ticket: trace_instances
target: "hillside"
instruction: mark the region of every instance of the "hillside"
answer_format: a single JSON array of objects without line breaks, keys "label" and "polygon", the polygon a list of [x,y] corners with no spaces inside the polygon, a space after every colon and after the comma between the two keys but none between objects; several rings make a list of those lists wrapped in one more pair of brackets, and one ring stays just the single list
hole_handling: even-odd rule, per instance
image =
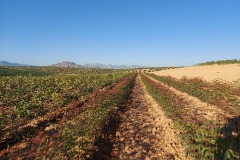
[{"label": "hillside", "polygon": [[110,69],[128,69],[139,68],[143,68],[143,66],[137,65],[117,65],[107,64],[93,63],[89,63],[84,65],[80,65],[73,62],[69,62],[65,61],[63,62],[62,62],[55,64],[54,64],[50,66],[59,67],[64,67],[79,68],[95,68]]},{"label": "hillside", "polygon": [[64,61],[56,64],[51,65],[51,66],[55,67],[59,67],[68,68],[66,67],[73,68],[82,68],[82,66],[77,64],[73,62],[70,62]]},{"label": "hillside", "polygon": [[96,63],[93,63],[89,64],[85,64],[84,67],[87,68],[100,68],[115,69],[128,69],[139,68],[143,68],[143,66],[137,65],[119,65],[105,64]]},{"label": "hillside", "polygon": [[0,66],[30,66],[26,64],[24,64],[14,63],[6,61],[0,61]]}]

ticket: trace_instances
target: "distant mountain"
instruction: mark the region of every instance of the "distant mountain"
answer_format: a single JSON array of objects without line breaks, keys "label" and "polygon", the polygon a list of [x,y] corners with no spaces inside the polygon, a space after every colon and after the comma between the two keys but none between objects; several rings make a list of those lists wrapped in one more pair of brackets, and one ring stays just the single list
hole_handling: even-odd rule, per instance
[{"label": "distant mountain", "polygon": [[[129,69],[140,68],[144,68],[143,66],[137,65],[113,65],[109,64],[105,65],[107,64],[94,63],[82,65],[77,64],[73,62],[64,61],[56,64],[51,65],[51,66],[56,67],[61,67],[78,68],[95,68],[116,69]],[[31,66],[26,64],[13,63],[6,61],[0,61],[0,66]]]},{"label": "distant mountain", "polygon": [[75,68],[82,68],[82,66],[77,64],[73,62],[69,62],[65,61],[63,62],[62,62],[55,64],[54,64],[50,66],[57,67],[62,67]]},{"label": "distant mountain", "polygon": [[26,64],[13,63],[6,61],[0,61],[0,66],[31,66]]},{"label": "distant mountain", "polygon": [[106,65],[98,63],[90,63],[92,64],[87,64],[83,65],[83,67],[88,68],[102,68],[106,67]]},{"label": "distant mountain", "polygon": [[143,68],[143,66],[137,65],[114,65],[108,64],[108,65],[97,63],[93,63],[91,64],[87,64],[83,65],[83,67],[88,68],[99,68],[114,69],[128,69],[139,68]]},{"label": "distant mountain", "polygon": [[137,65],[110,65],[112,64],[105,65],[107,64],[94,63],[82,65],[77,64],[73,62],[69,62],[66,61],[62,62],[55,64],[54,64],[50,66],[59,67],[65,67],[80,68],[100,68],[105,69],[103,68],[108,69],[128,69],[139,68],[143,68],[143,66]]}]

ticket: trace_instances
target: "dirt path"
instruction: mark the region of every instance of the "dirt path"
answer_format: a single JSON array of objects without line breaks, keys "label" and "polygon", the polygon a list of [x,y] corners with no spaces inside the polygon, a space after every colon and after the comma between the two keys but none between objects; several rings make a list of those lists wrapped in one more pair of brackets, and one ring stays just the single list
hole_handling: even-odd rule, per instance
[{"label": "dirt path", "polygon": [[203,102],[197,98],[190,95],[186,93],[180,91],[159,81],[158,81],[151,77],[144,74],[146,76],[152,80],[153,81],[168,88],[172,91],[179,96],[183,97],[186,101],[189,101],[189,111],[196,115],[202,116],[207,119],[210,120],[217,120],[220,118],[224,118],[224,116],[229,117],[231,117],[231,115],[222,110],[215,106],[207,103]]},{"label": "dirt path", "polygon": [[177,131],[173,129],[173,124],[171,120],[166,117],[161,109],[148,93],[139,76],[138,75],[131,97],[131,101],[127,105],[127,111],[123,114],[122,118],[122,122],[119,127],[116,133],[116,138],[112,153],[115,157],[113,158],[124,160],[136,160],[134,159],[143,160],[160,160],[168,159],[166,160],[177,159],[188,159],[184,152],[183,146],[180,142],[178,138],[176,137]]}]

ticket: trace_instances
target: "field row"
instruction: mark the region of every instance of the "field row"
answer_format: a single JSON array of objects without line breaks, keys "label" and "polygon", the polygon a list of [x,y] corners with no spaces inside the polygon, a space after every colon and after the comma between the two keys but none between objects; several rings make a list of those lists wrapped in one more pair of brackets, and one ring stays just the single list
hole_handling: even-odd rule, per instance
[{"label": "field row", "polygon": [[67,67],[63,68],[59,67],[43,66],[0,66],[0,76],[43,76],[61,74],[68,74],[68,75],[72,74],[76,74],[80,75],[85,74],[107,73],[127,71],[125,70],[114,70],[108,69],[90,68],[71,68]]},{"label": "field row", "polygon": [[[218,101],[222,99],[217,96],[222,95],[228,95],[228,97],[232,98],[232,96],[238,94],[229,89],[226,93],[224,90],[220,90],[218,85],[215,84],[211,85],[197,79],[192,80],[184,79],[180,81],[176,79],[169,77],[162,77],[151,74],[147,74],[148,76],[142,74],[141,77],[149,92],[153,97],[157,101],[164,111],[166,115],[174,121],[175,125],[180,132],[181,139],[185,142],[186,146],[186,150],[187,154],[191,155],[194,159],[221,159],[224,157],[229,157],[233,159],[237,159],[239,152],[240,147],[239,144],[239,134],[238,127],[239,115],[236,111],[237,111],[237,105],[233,106],[232,102],[228,102],[226,106],[221,106]],[[221,114],[216,120],[209,120],[205,118],[203,114],[198,115],[196,112],[191,112],[190,107],[195,107],[191,105],[191,101],[186,100],[185,98],[175,93],[169,86],[174,87],[180,91],[185,92],[198,98],[209,103],[216,104],[220,108],[227,108],[229,112],[233,113],[233,109],[235,109],[235,113],[229,118],[228,118]],[[149,76],[161,82],[154,81],[148,77]],[[216,89],[220,92],[215,93]],[[235,101],[238,101],[234,98]],[[228,104],[230,104],[230,108]]]},{"label": "field row", "polygon": [[25,157],[24,148],[22,154],[18,151],[22,149],[18,147],[26,143],[28,143],[28,147],[31,146],[31,150],[27,150],[25,151],[31,154],[26,157],[39,157],[44,158],[44,156],[51,157],[59,157],[67,159],[70,157],[77,156],[83,157],[84,156],[91,155],[91,147],[96,138],[98,137],[101,132],[101,129],[106,125],[108,120],[117,113],[118,108],[121,107],[125,100],[126,96],[128,96],[130,90],[133,85],[135,75],[130,75],[124,74],[120,76],[122,80],[115,84],[101,90],[94,91],[93,93],[86,97],[83,104],[81,104],[81,109],[76,108],[60,118],[57,122],[56,119],[49,127],[49,124],[42,129],[36,130],[38,128],[33,128],[24,133],[24,138],[21,142],[16,144],[12,149],[4,150],[1,152],[1,156],[5,158],[8,157],[8,158],[16,156],[15,153],[19,156]]},{"label": "field row", "polygon": [[108,74],[96,74],[74,75],[59,75],[47,76],[33,77],[35,76],[27,77],[23,76],[5,77],[1,77],[0,86],[0,127],[1,139],[5,139],[4,135],[8,132],[15,132],[19,127],[24,125],[34,118],[45,115],[47,113],[57,110],[61,109],[64,111],[68,111],[68,103],[74,100],[76,100],[87,94],[91,93],[94,90],[98,90],[104,87],[112,85],[116,83],[130,74],[124,73],[116,73]]},{"label": "field row", "polygon": [[213,83],[208,82],[204,81],[201,79],[197,78],[189,79],[185,77],[181,79],[177,79],[169,76],[158,76],[154,74],[146,74],[149,76],[165,84],[173,87],[179,90],[180,91],[185,92],[192,96],[196,97],[202,101],[216,106],[225,111],[226,111],[235,116],[240,114],[240,84],[232,85],[218,81],[216,81]]}]

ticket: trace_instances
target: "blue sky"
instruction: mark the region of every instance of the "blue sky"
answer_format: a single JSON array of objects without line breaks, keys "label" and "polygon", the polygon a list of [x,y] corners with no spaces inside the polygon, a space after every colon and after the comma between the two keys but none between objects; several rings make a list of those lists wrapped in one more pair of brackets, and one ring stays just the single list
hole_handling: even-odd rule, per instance
[{"label": "blue sky", "polygon": [[4,60],[21,63],[35,65],[48,65],[62,61],[72,61],[79,64],[92,63],[117,64],[137,64],[147,66],[167,66],[190,65],[205,61],[225,59],[240,59],[240,0],[0,0],[0,60]]}]

